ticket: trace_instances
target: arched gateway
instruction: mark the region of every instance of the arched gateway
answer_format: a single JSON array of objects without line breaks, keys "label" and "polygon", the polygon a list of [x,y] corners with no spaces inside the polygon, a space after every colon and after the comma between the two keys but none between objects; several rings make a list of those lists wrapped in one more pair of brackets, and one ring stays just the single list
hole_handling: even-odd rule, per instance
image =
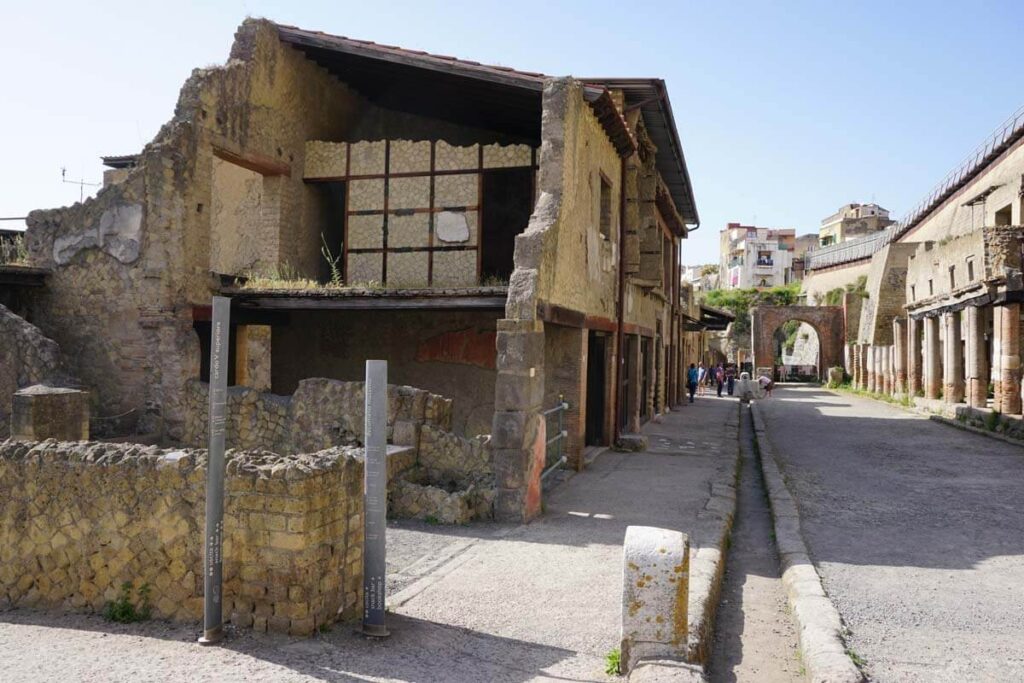
[{"label": "arched gateway", "polygon": [[819,355],[820,360],[818,370],[819,378],[825,378],[829,367],[837,366],[844,367],[844,357],[845,321],[843,308],[839,306],[757,306],[751,310],[751,337],[753,349],[753,365],[755,369],[774,366],[775,356],[773,337],[775,330],[788,321],[794,320],[806,323],[813,327],[818,336],[820,348]]}]

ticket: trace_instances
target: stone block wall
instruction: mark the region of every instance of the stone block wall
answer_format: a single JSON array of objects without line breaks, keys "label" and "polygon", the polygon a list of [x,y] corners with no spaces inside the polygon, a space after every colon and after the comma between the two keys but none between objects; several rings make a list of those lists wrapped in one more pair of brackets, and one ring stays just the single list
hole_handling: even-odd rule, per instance
[{"label": "stone block wall", "polygon": [[[36,443],[0,442],[0,489],[6,492],[0,503],[0,605],[99,611],[117,597],[123,583],[149,587],[153,617],[196,622],[202,617],[206,452],[202,450],[170,450],[136,445],[47,441]],[[358,614],[362,602],[362,463],[347,449],[337,448],[306,455],[284,456],[258,451],[228,451],[224,531],[224,617],[242,627],[303,635],[313,633],[318,626]]]},{"label": "stone block wall", "polygon": [[[346,382],[323,378],[301,380],[293,396],[281,396],[243,387],[229,387],[227,408],[228,418],[226,437],[229,446],[244,449],[258,448],[285,453],[311,452],[334,446],[361,443],[364,429],[364,405],[363,382]],[[452,400],[414,387],[388,385],[388,440],[394,440],[396,426],[400,436],[416,433],[419,426],[427,424],[446,431],[451,427]],[[208,384],[194,380],[188,386],[188,416],[185,443],[197,447],[208,443]],[[413,441],[401,445],[417,445]]]}]

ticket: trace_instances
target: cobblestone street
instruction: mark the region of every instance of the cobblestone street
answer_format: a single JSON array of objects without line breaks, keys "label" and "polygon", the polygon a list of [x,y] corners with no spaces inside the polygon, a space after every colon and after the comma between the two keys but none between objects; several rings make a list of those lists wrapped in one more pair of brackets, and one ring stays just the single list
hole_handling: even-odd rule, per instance
[{"label": "cobblestone street", "polygon": [[771,442],[782,462],[783,473],[799,508],[804,537],[826,590],[849,629],[848,648],[874,681],[1007,681],[1024,679],[1024,480],[1024,452],[1022,448],[943,425],[883,403],[807,387],[778,389],[772,399],[759,402]]}]

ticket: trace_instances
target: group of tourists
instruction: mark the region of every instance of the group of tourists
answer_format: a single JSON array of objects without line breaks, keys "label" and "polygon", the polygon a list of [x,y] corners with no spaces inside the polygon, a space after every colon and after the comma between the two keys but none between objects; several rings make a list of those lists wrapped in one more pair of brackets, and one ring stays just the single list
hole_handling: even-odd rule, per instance
[{"label": "group of tourists", "polygon": [[[706,367],[704,363],[695,364],[691,363],[687,372],[687,387],[689,395],[689,402],[693,404],[695,397],[701,397],[707,395],[714,387],[718,397],[722,397],[724,389],[729,396],[733,396],[736,388],[737,378],[735,365],[722,363],[710,368]],[[774,386],[774,380],[766,375],[760,375],[755,383],[765,396],[770,397]],[[750,393],[746,386],[750,381],[750,374],[742,371],[739,378],[744,387],[741,398],[746,398],[746,394]]]}]

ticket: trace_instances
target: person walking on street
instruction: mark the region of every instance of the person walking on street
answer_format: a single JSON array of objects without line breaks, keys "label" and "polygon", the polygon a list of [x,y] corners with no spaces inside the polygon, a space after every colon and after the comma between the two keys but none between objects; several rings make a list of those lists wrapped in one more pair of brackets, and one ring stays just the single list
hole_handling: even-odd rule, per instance
[{"label": "person walking on street", "polygon": [[759,376],[757,381],[761,388],[765,393],[766,397],[771,397],[774,386],[774,382],[771,378],[766,375]]},{"label": "person walking on street", "polygon": [[704,396],[706,384],[708,379],[707,369],[701,361],[698,367],[698,375],[697,379],[698,387],[698,396]]},{"label": "person walking on street", "polygon": [[687,373],[687,384],[689,395],[689,402],[694,403],[694,396],[697,388],[699,376],[698,370],[692,362]]},{"label": "person walking on street", "polygon": [[722,396],[723,387],[725,380],[725,372],[723,364],[720,363],[715,370],[715,382],[717,390],[717,395],[720,399]]},{"label": "person walking on street", "polygon": [[727,392],[729,396],[733,396],[734,394],[736,375],[736,369],[734,365],[730,364],[726,369],[727,387]]}]

